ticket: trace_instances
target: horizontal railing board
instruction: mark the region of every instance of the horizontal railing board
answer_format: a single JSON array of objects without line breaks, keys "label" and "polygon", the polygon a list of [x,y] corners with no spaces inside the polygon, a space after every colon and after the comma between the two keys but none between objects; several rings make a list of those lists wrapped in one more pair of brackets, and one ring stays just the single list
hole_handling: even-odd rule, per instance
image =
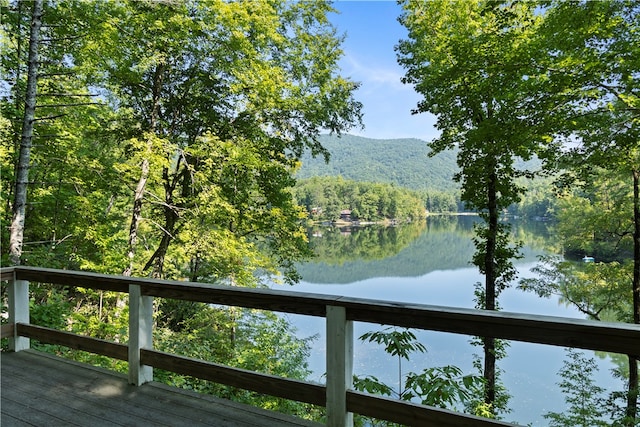
[{"label": "horizontal railing board", "polygon": [[13,323],[9,324],[4,324],[0,326],[0,338],[6,338],[13,337],[15,328]]},{"label": "horizontal railing board", "polygon": [[51,344],[60,345],[74,349],[81,350],[114,358],[120,360],[128,360],[128,346],[99,339],[75,334],[45,327],[27,324],[17,323],[16,328],[19,335],[40,341],[44,343]]},{"label": "horizontal railing board", "polygon": [[460,334],[489,337],[534,343],[603,351],[625,354],[637,354],[640,350],[640,326],[631,324],[595,321],[590,320],[495,311],[486,311],[462,308],[393,303],[388,303],[381,301],[343,298],[337,303],[346,307],[348,320],[383,324]]},{"label": "horizontal railing board", "polygon": [[326,316],[326,305],[340,305],[336,302],[342,297],[310,294],[298,292],[267,289],[255,289],[216,285],[200,286],[193,284],[181,284],[177,286],[166,286],[162,284],[145,284],[141,286],[143,295],[158,297],[202,302],[207,303],[241,307],[315,316]]},{"label": "horizontal railing board", "polygon": [[449,427],[481,427],[498,426],[513,427],[515,424],[464,414],[446,410],[380,396],[375,396],[351,390],[347,392],[347,410],[354,413],[416,427],[428,426]]},{"label": "horizontal railing board", "polygon": [[129,284],[141,285],[143,295],[263,309],[291,313],[318,316],[325,316],[327,305],[347,307],[347,318],[351,320],[408,327],[475,336],[483,336],[535,343],[613,352],[624,354],[637,354],[640,340],[640,326],[629,324],[604,322],[536,315],[392,302],[268,289],[254,289],[176,281],[170,281],[38,268],[19,266],[2,269],[3,275],[6,271],[15,272],[17,279],[117,290],[127,293]]},{"label": "horizontal railing board", "polygon": [[321,385],[246,370],[175,355],[153,350],[141,349],[140,354],[142,364],[184,375],[190,376],[273,396],[322,406],[326,405],[326,388]]},{"label": "horizontal railing board", "polygon": [[[257,289],[179,281],[172,281],[144,278],[108,275],[96,273],[49,269],[45,268],[24,266],[3,268],[1,271],[15,272],[17,280],[69,285],[97,289],[117,291],[127,293],[130,284],[141,285],[142,295],[226,305],[235,305],[244,307],[318,316],[325,316],[325,307],[333,301],[339,300],[340,296],[330,296],[288,291],[268,289]],[[288,300],[292,303],[282,302]]]},{"label": "horizontal railing board", "polygon": [[37,282],[57,284],[112,291],[128,293],[129,282],[125,280],[125,276],[113,276],[95,273],[67,270],[59,270],[35,267],[20,266],[14,267],[16,274],[16,279]]},{"label": "horizontal railing board", "polygon": [[14,272],[13,268],[5,268],[7,269],[2,269],[0,272],[0,281],[6,281],[13,280],[14,278]]}]

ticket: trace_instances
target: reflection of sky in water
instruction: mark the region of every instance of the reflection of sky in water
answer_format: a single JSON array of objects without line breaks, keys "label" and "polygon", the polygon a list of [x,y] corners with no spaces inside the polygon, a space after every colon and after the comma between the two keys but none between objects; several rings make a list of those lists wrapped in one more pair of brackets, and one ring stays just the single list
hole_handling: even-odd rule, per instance
[{"label": "reflection of sky in water", "polygon": [[[556,373],[563,367],[564,349],[551,346],[513,342],[509,345],[507,358],[499,362],[499,367],[504,370],[503,381],[512,396],[510,403],[512,412],[504,417],[506,421],[543,426],[549,423],[541,416],[548,411],[562,412],[564,405],[564,397],[556,385],[560,380]],[[392,277],[374,278],[347,284],[317,284],[302,282],[294,287],[295,291],[434,305],[473,308],[473,283],[485,280],[474,267],[462,269],[435,271],[419,277]],[[481,355],[483,349],[469,345],[470,337],[459,335],[418,330],[416,334],[429,351],[424,354],[415,354],[409,362],[403,360],[403,372],[413,371],[418,372],[427,367],[449,365],[456,365],[466,373],[474,373],[472,365],[473,353]],[[397,358],[386,354],[380,345],[357,341],[359,336],[368,331],[381,329],[379,325],[356,323],[354,328],[356,340],[354,368],[355,375],[373,375],[388,384],[397,386],[398,380]],[[557,299],[542,299],[533,294],[510,288],[503,292],[499,299],[503,311],[566,317],[583,318],[575,309],[558,304]],[[324,319],[293,315],[287,315],[298,328],[299,336],[304,337],[319,334],[319,338],[313,343],[310,366],[314,373],[310,380],[324,382],[325,362]],[[615,366],[607,359],[596,358],[600,370],[595,383],[610,390],[622,388],[621,381],[612,379],[609,370]],[[529,277],[533,262],[517,265],[521,277]],[[589,358],[593,356],[594,352],[586,352]]]}]

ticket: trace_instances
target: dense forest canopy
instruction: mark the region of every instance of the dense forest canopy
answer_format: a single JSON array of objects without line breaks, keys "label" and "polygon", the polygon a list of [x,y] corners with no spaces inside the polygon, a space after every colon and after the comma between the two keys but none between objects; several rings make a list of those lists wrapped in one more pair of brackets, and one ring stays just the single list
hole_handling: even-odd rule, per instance
[{"label": "dense forest canopy", "polygon": [[[209,281],[222,280],[251,285],[256,270],[277,274],[282,270],[286,280],[295,280],[294,262],[308,255],[304,231],[299,221],[304,212],[294,204],[289,191],[300,155],[306,151],[322,156],[327,154],[318,136],[328,131],[339,134],[360,123],[360,105],[351,95],[358,85],[337,74],[341,39],[327,19],[332,7],[326,2],[297,3],[260,1],[228,2],[214,0],[179,2],[131,1],[95,2],[69,1],[48,3],[33,15],[31,6],[42,2],[15,1],[3,6],[4,86],[2,109],[7,121],[3,141],[3,222],[11,223],[12,205],[26,206],[24,238],[17,237],[12,259],[23,263]],[[36,67],[35,115],[30,164],[14,170],[28,170],[28,202],[13,202],[13,171],[24,143],[18,145],[29,67]],[[40,46],[38,61],[28,61],[26,45]],[[30,34],[31,21],[41,22],[42,33],[35,41]],[[18,232],[18,221],[10,229]]]}]

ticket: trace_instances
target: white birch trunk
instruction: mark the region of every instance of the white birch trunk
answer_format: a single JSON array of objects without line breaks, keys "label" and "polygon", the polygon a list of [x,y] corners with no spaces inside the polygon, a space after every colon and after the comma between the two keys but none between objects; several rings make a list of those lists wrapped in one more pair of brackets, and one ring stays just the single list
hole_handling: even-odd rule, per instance
[{"label": "white birch trunk", "polygon": [[40,39],[41,20],[43,11],[43,0],[34,0],[32,14],[29,45],[27,85],[25,99],[25,107],[19,153],[19,158],[15,176],[15,195],[13,207],[13,216],[10,231],[10,240],[9,245],[10,261],[12,265],[19,265],[21,261],[24,233],[25,218],[27,198],[27,190],[35,115],[37,87],[38,61],[38,50]]}]

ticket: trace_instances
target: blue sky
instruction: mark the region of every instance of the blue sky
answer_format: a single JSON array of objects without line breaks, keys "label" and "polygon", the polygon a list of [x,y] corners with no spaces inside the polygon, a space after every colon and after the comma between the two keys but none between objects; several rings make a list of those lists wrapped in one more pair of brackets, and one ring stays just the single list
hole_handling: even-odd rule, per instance
[{"label": "blue sky", "polygon": [[438,135],[434,126],[435,118],[428,114],[411,115],[411,111],[416,105],[420,98],[410,85],[402,84],[400,80],[405,71],[397,62],[394,48],[400,39],[405,38],[406,30],[396,21],[402,9],[393,1],[345,1],[337,0],[333,6],[340,12],[329,17],[340,34],[346,34],[346,38],[342,46],[345,54],[340,64],[343,75],[362,84],[354,96],[363,103],[364,121],[365,129],[353,129],[350,133],[371,138],[383,139],[402,138],[417,138],[429,141]]}]

